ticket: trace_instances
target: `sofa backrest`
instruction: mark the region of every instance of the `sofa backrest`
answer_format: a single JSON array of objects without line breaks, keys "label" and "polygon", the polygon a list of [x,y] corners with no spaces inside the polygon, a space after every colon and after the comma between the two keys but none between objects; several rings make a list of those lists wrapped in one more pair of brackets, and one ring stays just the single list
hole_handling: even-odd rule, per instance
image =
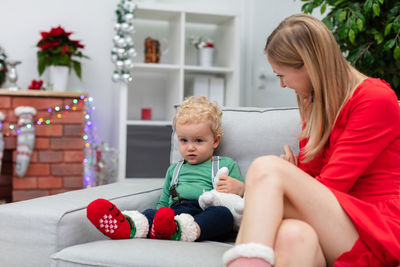
[{"label": "sofa backrest", "polygon": [[[283,144],[289,144],[296,154],[298,151],[298,142],[297,138],[301,129],[299,112],[297,108],[235,108],[223,107],[222,125],[224,133],[222,137],[221,142],[214,155],[226,156],[230,157],[237,161],[243,178],[244,178],[251,163],[255,158],[264,155],[279,155],[283,154]],[[181,158],[179,150],[175,131],[172,135],[170,161],[172,163],[176,162]]]}]

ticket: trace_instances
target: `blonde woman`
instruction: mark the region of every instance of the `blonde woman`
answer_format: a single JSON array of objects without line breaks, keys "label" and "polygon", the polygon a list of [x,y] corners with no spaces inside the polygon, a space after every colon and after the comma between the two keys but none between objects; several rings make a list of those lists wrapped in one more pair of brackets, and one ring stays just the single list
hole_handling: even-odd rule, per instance
[{"label": "blonde woman", "polygon": [[284,146],[284,153],[281,157],[265,156],[256,159],[250,166],[246,179],[246,195],[243,221],[234,247],[224,254],[224,263],[231,266],[399,266],[400,259],[400,111],[396,96],[388,84],[381,80],[367,77],[356,70],[344,58],[332,34],[322,22],[308,15],[298,14],[287,18],[269,35],[265,49],[267,59],[280,80],[281,86],[295,90],[303,125],[299,138],[300,152],[297,158],[289,146]]}]

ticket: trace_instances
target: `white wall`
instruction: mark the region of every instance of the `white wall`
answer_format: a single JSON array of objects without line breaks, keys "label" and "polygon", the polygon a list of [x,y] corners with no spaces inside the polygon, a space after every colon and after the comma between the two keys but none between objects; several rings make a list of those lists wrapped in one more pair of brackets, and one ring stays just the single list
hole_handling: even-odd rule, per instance
[{"label": "white wall", "polygon": [[[68,31],[74,32],[71,38],[80,40],[85,46],[84,52],[91,60],[82,60],[82,81],[72,74],[69,83],[69,90],[86,92],[95,99],[96,110],[93,118],[100,138],[116,148],[118,132],[115,128],[118,114],[117,97],[117,89],[110,79],[114,67],[110,60],[110,51],[112,47],[113,27],[115,23],[115,9],[120,0],[0,0],[0,7],[1,12],[0,21],[0,44],[6,51],[10,59],[22,60],[22,64],[17,67],[19,78],[18,84],[26,89],[32,79],[38,79],[36,54],[37,50],[36,45],[40,38],[40,31],[49,31],[51,27],[62,26]],[[263,49],[266,37],[283,18],[291,14],[300,12],[301,0],[283,0],[141,0],[197,9],[214,11],[223,10],[240,14],[242,23],[241,46],[241,81],[242,95],[241,104],[253,106],[272,106],[293,105],[294,101],[294,95],[288,95],[289,90],[280,88],[279,83],[270,70],[263,54]],[[267,77],[266,89],[258,89],[259,82],[257,78],[263,71]],[[41,79],[47,80],[46,72]]]},{"label": "white wall", "polygon": [[[297,106],[294,90],[287,88],[281,88],[279,80],[273,72],[264,55],[264,49],[267,37],[278,25],[283,19],[293,14],[300,13],[303,2],[299,0],[247,0],[248,7],[246,23],[247,27],[246,42],[246,46],[243,64],[245,67],[246,72],[243,79],[244,84],[242,88],[246,88],[242,92],[242,105],[249,106],[270,107]],[[313,12],[313,16],[321,19],[319,8]]]}]

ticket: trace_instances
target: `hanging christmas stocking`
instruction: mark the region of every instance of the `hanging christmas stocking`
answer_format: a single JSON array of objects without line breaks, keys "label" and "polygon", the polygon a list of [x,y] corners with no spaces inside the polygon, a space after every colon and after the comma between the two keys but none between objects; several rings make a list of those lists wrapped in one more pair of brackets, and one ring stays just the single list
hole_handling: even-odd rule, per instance
[{"label": "hanging christmas stocking", "polygon": [[14,109],[15,114],[19,117],[18,122],[18,131],[17,144],[16,167],[16,172],[19,177],[23,177],[25,174],[28,167],[31,155],[33,151],[35,140],[35,128],[33,124],[33,116],[36,115],[36,109],[32,107],[26,106],[21,106]]},{"label": "hanging christmas stocking", "polygon": [[2,130],[3,122],[5,117],[3,113],[1,111],[0,113],[0,173],[1,175],[1,171],[3,156],[4,146],[4,142]]}]

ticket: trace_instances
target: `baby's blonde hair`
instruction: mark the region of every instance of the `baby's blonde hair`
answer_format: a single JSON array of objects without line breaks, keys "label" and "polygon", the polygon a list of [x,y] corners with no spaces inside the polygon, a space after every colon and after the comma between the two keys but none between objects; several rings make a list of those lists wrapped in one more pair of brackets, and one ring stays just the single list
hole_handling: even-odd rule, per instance
[{"label": "baby's blonde hair", "polygon": [[174,118],[173,125],[174,123],[174,129],[176,129],[176,124],[186,124],[206,122],[210,122],[210,126],[214,136],[221,135],[223,133],[221,124],[222,112],[217,103],[212,103],[204,96],[192,96],[187,98],[186,98],[184,102],[177,108],[177,112]]}]

